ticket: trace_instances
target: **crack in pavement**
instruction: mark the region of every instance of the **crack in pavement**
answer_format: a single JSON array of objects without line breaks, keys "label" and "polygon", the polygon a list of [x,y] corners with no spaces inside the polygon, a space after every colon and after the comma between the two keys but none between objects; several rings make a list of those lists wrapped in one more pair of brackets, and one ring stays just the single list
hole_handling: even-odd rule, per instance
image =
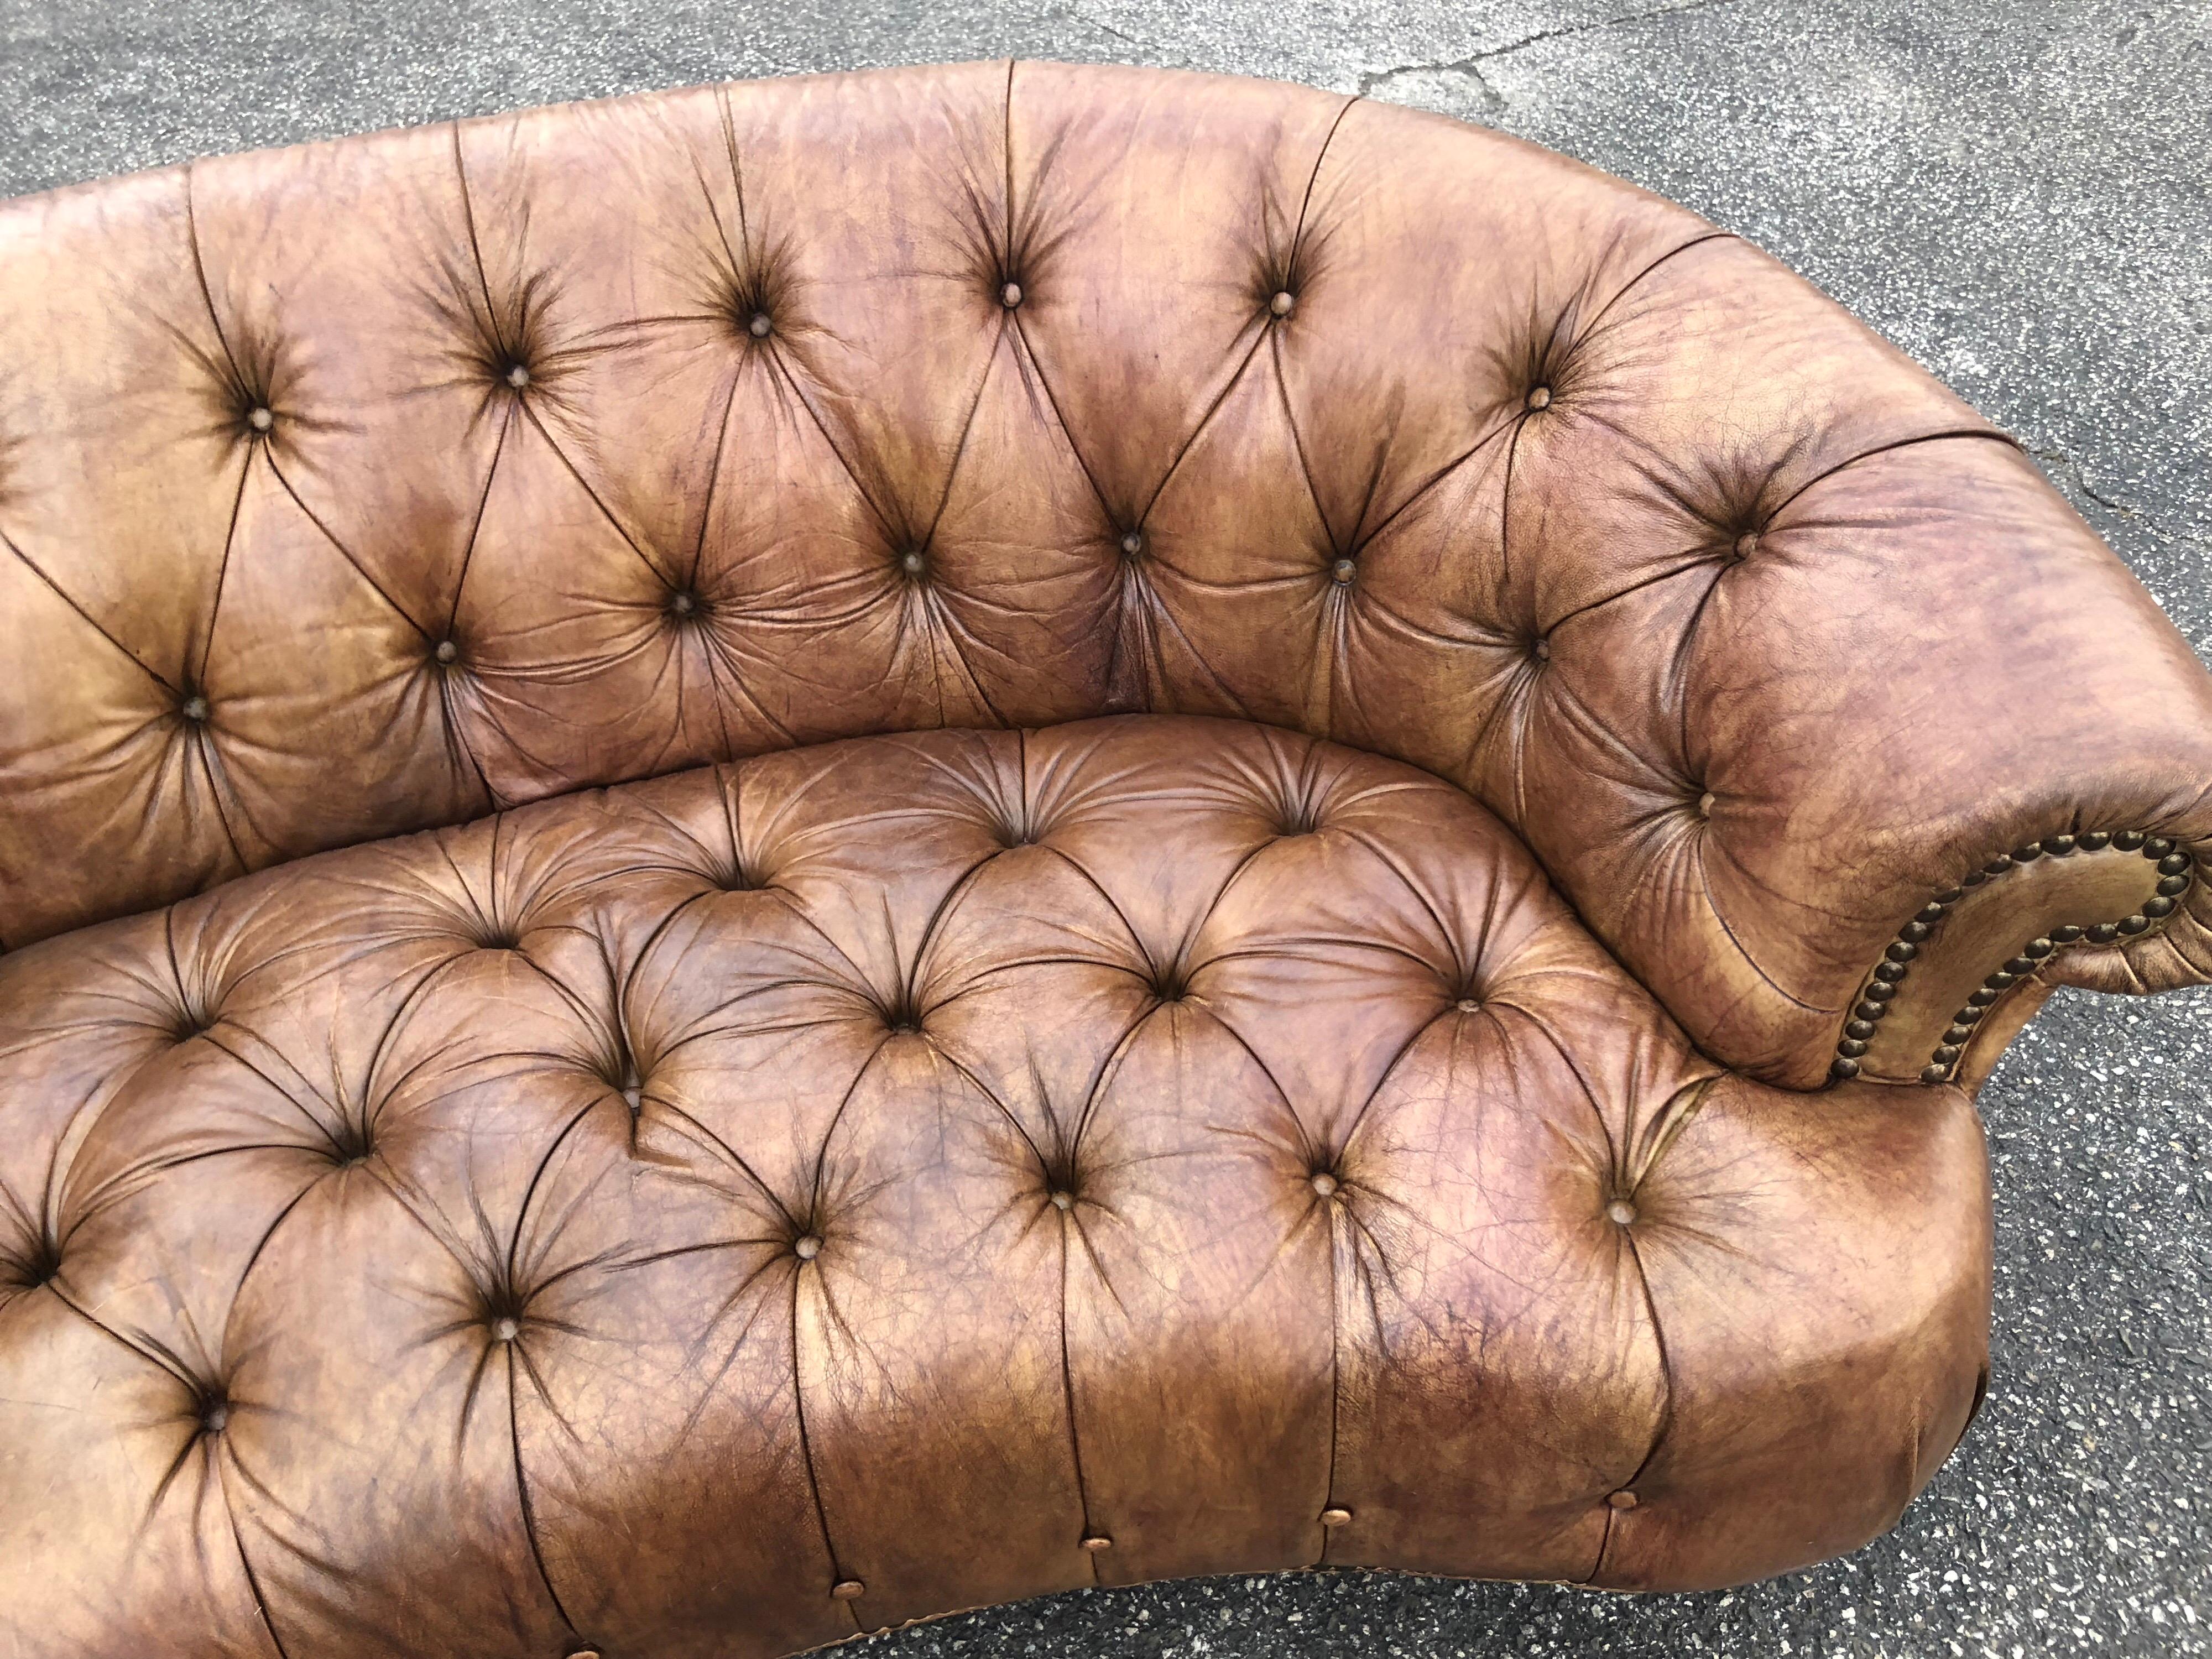
[{"label": "crack in pavement", "polygon": [[2033,448],[2028,453],[2039,461],[2063,470],[2083,497],[2133,523],[2165,542],[2195,546],[2207,545],[2206,538],[2170,527],[2143,509],[2127,501],[2106,495],[2092,483],[2081,462],[2068,448],[2062,447]]},{"label": "crack in pavement", "polygon": [[1608,29],[1650,20],[1712,9],[1739,3],[1741,0],[1686,0],[1686,3],[1662,6],[1540,31],[1500,46],[1451,60],[1407,64],[1362,73],[1358,86],[1358,94],[1364,97],[1395,78],[1418,73],[1454,73],[1465,75],[1478,83],[1487,100],[1501,105],[1504,100],[1479,67],[1482,63],[1510,55],[1544,42]]}]

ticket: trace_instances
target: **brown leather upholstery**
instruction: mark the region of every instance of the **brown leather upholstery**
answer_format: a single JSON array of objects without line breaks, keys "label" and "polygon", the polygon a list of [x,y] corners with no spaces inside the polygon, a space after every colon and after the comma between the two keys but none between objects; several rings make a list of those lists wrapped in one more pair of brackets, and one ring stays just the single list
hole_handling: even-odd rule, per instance
[{"label": "brown leather upholstery", "polygon": [[1326,1561],[1652,1588],[1732,1583],[1844,1550],[1888,1524],[1963,1431],[1986,1363],[1987,1179],[1969,1091],[2053,982],[2152,990],[2212,976],[2212,682],[2155,606],[2001,434],[1774,262],[1664,202],[1493,133],[1255,82],[1005,64],[709,88],[197,164],[0,207],[0,1650],[14,1654],[773,1655],[935,1612],[1080,1583]]}]

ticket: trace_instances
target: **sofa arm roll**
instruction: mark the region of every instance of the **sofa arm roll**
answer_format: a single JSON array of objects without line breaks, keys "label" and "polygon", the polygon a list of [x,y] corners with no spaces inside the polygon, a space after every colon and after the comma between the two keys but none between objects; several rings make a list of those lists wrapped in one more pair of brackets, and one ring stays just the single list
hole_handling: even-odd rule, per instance
[{"label": "sofa arm roll", "polygon": [[1835,1078],[1976,1083],[2052,984],[2144,992],[2212,981],[2212,678],[2148,593],[2014,447],[1993,436],[1954,435],[1901,444],[1840,465],[1794,491],[1759,526],[1757,552],[1715,583],[1682,647],[1679,666],[1686,771],[1706,796],[1672,860],[1637,866],[1636,826],[1590,847],[1539,846],[1577,904],[1711,1054],[1765,1081],[1808,1090]]}]

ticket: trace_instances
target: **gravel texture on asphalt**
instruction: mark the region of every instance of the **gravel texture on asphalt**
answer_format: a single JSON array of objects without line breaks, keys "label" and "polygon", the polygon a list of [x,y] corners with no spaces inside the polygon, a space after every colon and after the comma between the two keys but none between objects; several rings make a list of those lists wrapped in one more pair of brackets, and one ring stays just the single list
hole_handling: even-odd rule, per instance
[{"label": "gravel texture on asphalt", "polygon": [[[2087,0],[1084,0],[1082,4],[599,0],[0,0],[0,196],[203,154],[691,81],[1006,54],[1199,67],[1278,76],[1437,108],[1530,137],[1670,196],[1761,243],[1855,310],[2017,434],[2212,660],[2212,7]],[[860,1659],[1031,1655],[1795,1656],[2014,1659],[2075,1654],[2212,1654],[2212,991],[2134,1003],[2063,991],[2014,1048],[1984,1094],[1998,1201],[1995,1383],[1973,1433],[1893,1534],[1850,1559],[1728,1594],[1640,1598],[1349,1572],[1221,1579],[1066,1596],[925,1626],[846,1650]]]}]

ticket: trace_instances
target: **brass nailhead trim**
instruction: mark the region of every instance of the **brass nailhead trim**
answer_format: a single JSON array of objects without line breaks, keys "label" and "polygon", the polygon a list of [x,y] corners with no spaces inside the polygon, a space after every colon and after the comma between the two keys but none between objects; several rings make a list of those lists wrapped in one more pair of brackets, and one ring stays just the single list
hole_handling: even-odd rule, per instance
[{"label": "brass nailhead trim", "polygon": [[2083,940],[2104,945],[2122,936],[2136,937],[2175,909],[2193,879],[2193,860],[2167,838],[2133,830],[2057,835],[2016,848],[1964,875],[1957,886],[1936,894],[1887,947],[1851,1011],[1830,1069],[1831,1079],[1845,1080],[1859,1075],[1860,1061],[1924,940],[1966,891],[2039,859],[2103,851],[2136,852],[2156,864],[2160,878],[2154,896],[2128,917],[2086,927],[2068,925],[2027,943],[1997,971],[1990,975],[1958,1012],[1919,1076],[1923,1083],[1948,1082],[1976,1024],[2005,990],[2059,949]]}]

